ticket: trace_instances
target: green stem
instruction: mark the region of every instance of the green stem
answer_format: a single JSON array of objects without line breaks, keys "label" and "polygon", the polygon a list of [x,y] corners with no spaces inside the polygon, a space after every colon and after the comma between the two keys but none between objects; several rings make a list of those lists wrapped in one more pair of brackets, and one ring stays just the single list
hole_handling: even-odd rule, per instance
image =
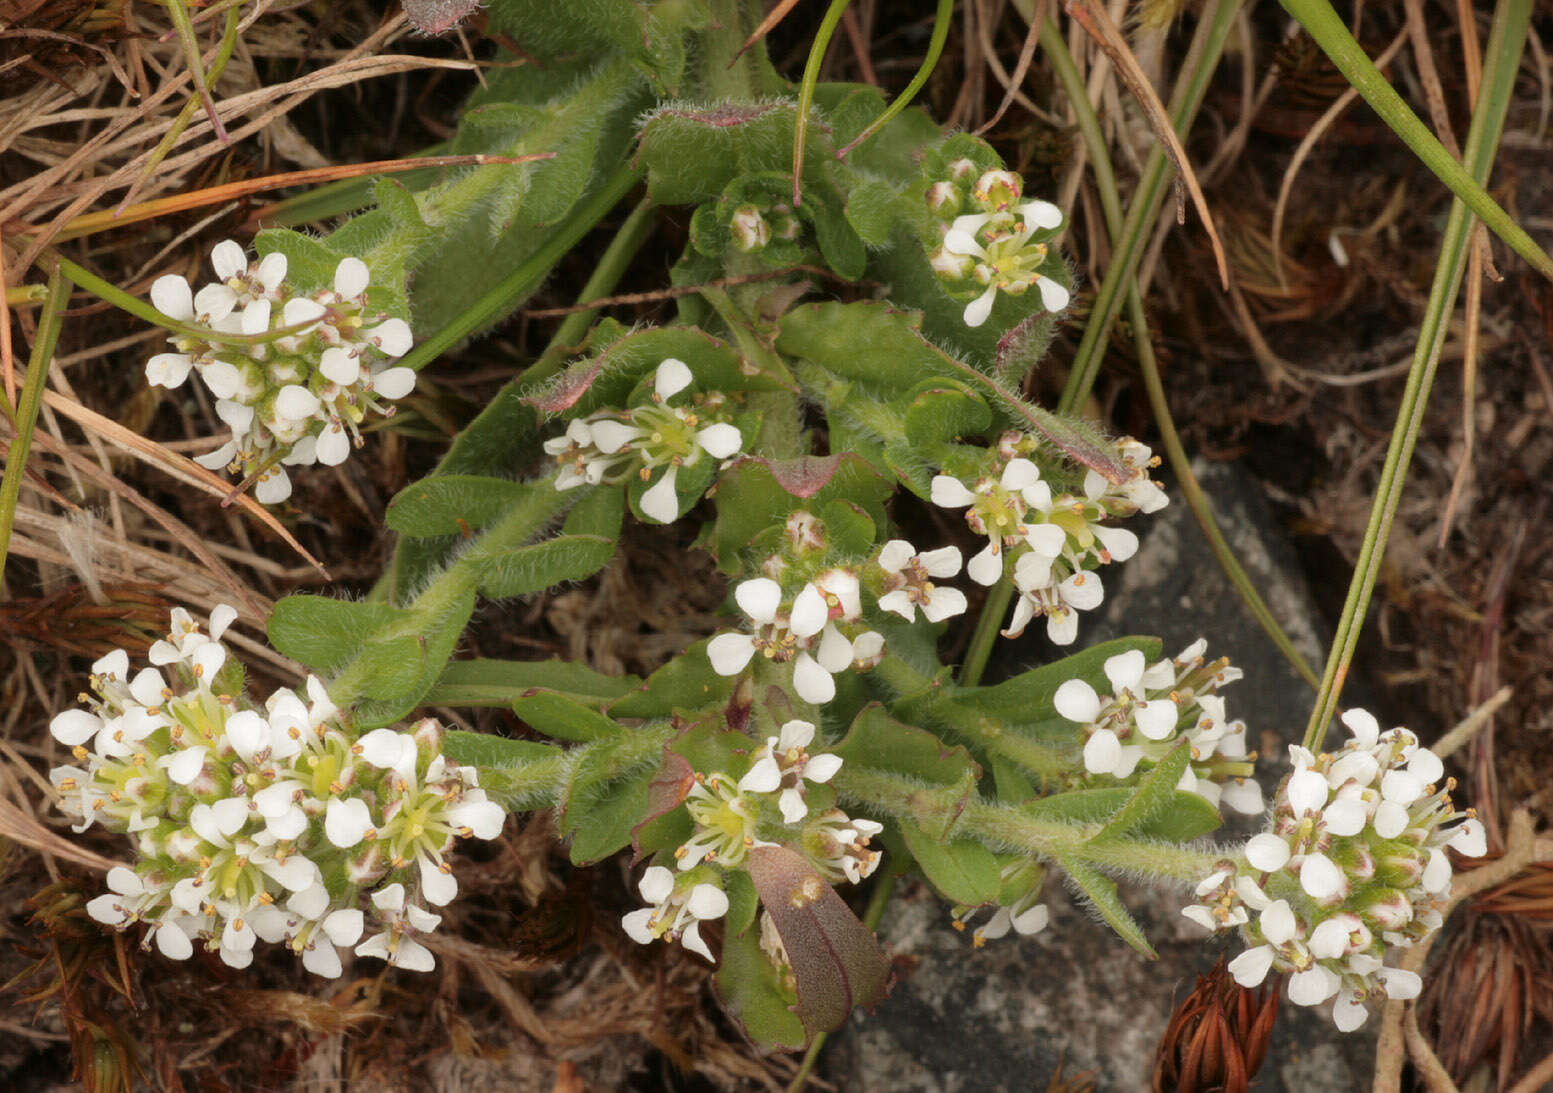
[{"label": "green stem", "polygon": [[1006,571],[989,590],[979,616],[959,674],[959,682],[964,686],[974,686],[980,683],[989,659],[1015,591],[1011,573]]},{"label": "green stem", "polygon": [[944,48],[953,19],[954,0],[938,0],[933,30],[925,56],[912,80],[896,99],[864,130],[837,153],[837,159],[845,159],[850,152],[876,134],[911,103],[924,86],[938,62]]},{"label": "green stem", "polygon": [[807,131],[814,92],[818,82],[819,73],[831,40],[844,12],[852,0],[832,0],[822,20],[810,49],[800,85],[795,122],[792,189],[794,207],[801,206],[801,186]]},{"label": "green stem", "polygon": [[[1459,196],[1452,204],[1409,375],[1379,481],[1368,524],[1312,714],[1304,736],[1304,746],[1315,750],[1324,736],[1349,669],[1391,529],[1464,272],[1474,224],[1467,202]],[[1485,183],[1493,165],[1528,32],[1532,0],[1501,0],[1497,7],[1487,47],[1480,97],[1465,144],[1464,167],[1479,184]]]},{"label": "green stem", "polygon": [[[1295,17],[1349,82],[1385,122],[1450,190],[1513,250],[1544,275],[1553,280],[1553,261],[1487,193],[1480,178],[1453,157],[1412,111],[1376,67],[1326,0],[1280,0],[1284,7]],[[1497,58],[1491,49],[1486,56],[1490,62]]]},{"label": "green stem", "polygon": [[400,365],[419,370],[446,351],[507,313],[516,301],[535,288],[576,244],[635,187],[640,178],[640,170],[624,164],[567,217],[562,227],[525,261],[451,321],[416,346],[399,361]]},{"label": "green stem", "polygon": [[927,703],[914,712],[916,717],[924,717],[949,730],[960,738],[991,753],[1004,757],[1032,774],[1044,784],[1050,784],[1072,767],[1062,754],[998,719],[956,702],[951,694],[932,695],[936,682],[895,654],[887,653],[873,672],[888,689],[901,697],[928,698]]},{"label": "green stem", "polygon": [[217,139],[223,144],[229,143],[229,136],[220,120],[210,93],[197,37],[183,0],[162,0],[179,39],[196,93],[197,99],[203,103]]},{"label": "green stem", "polygon": [[[1146,236],[1157,220],[1166,192],[1168,157],[1157,143],[1147,162],[1121,231],[1115,239],[1111,263],[1099,288],[1058,407],[1058,414],[1071,415],[1081,406],[1093,387],[1110,331],[1122,302],[1124,286],[1134,282],[1135,268],[1141,259]],[[1184,138],[1196,115],[1243,0],[1213,0],[1210,10],[1202,16],[1182,73],[1173,90],[1169,112],[1174,129]]]},{"label": "green stem", "polygon": [[46,299],[41,310],[28,364],[28,371],[18,402],[15,420],[15,432],[0,480],[0,572],[3,572],[31,440],[41,404],[44,387],[62,322],[62,315],[69,293],[60,270],[57,265],[49,276]]},{"label": "green stem", "polygon": [[[1195,515],[1213,553],[1251,613],[1294,668],[1313,688],[1318,685],[1318,676],[1281,627],[1230,548],[1217,523],[1208,500],[1196,478],[1169,411],[1136,278],[1129,278],[1126,287],[1128,313],[1146,390],[1166,452],[1187,503]],[[1057,25],[1048,18],[1041,28],[1042,44],[1075,111],[1079,127],[1085,141],[1107,225],[1113,240],[1123,232],[1123,217],[1115,177],[1101,129],[1081,77]]]}]

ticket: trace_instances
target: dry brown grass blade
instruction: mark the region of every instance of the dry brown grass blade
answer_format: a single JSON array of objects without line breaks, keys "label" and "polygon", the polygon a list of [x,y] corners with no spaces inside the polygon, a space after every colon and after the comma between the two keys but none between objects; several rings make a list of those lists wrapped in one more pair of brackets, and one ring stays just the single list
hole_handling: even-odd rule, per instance
[{"label": "dry brown grass blade", "polygon": [[1123,36],[1102,5],[1093,0],[1066,0],[1065,9],[1109,56],[1118,73],[1144,111],[1151,127],[1176,169],[1177,187],[1177,222],[1184,223],[1185,213],[1179,187],[1184,186],[1198,210],[1211,244],[1222,285],[1227,289],[1230,282],[1227,262],[1223,246],[1195,174],[1164,107]]},{"label": "dry brown grass blade", "polygon": [[20,809],[6,797],[0,795],[0,837],[20,844],[38,852],[71,862],[84,868],[103,873],[119,864],[57,834]]},{"label": "dry brown grass blade", "polygon": [[[430,167],[509,165],[553,158],[555,154],[547,152],[521,156],[459,155],[386,160],[293,171],[214,186],[136,204],[118,212],[107,210],[80,216],[56,234],[56,243],[166,215],[238,199],[269,190],[328,182],[369,175],[396,173]],[[255,222],[263,217],[264,208],[250,214],[249,221]],[[36,226],[22,224],[22,230],[39,230]]]},{"label": "dry brown grass blade", "polygon": [[[1338,119],[1358,99],[1358,91],[1350,87],[1341,94],[1312,126],[1295,150],[1283,175],[1274,208],[1271,232],[1274,266],[1280,285],[1286,285],[1283,272],[1281,240],[1284,220],[1293,183],[1304,163],[1316,146]],[[1376,67],[1381,70],[1392,60],[1408,39],[1408,31],[1405,27],[1375,60]]]},{"label": "dry brown grass blade", "polygon": [[3,370],[4,389],[8,411],[17,405],[17,397],[11,336],[10,310],[6,290],[9,286],[7,277],[3,234],[0,234],[0,370]]},{"label": "dry brown grass blade", "polygon": [[[1040,29],[1048,16],[1046,0],[1041,0],[1029,24],[1014,71],[1005,84],[1005,94],[993,116],[975,131],[977,135],[982,135],[999,122],[1014,101],[1031,65],[1040,34]],[[987,51],[989,58],[995,55],[989,47]],[[984,20],[981,25],[985,27],[991,20]]]},{"label": "dry brown grass blade", "polygon": [[741,46],[735,55],[735,61],[747,50],[761,40],[796,8],[799,0],[779,0]]},{"label": "dry brown grass blade", "polygon": [[[229,483],[185,456],[177,454],[81,404],[47,390],[44,394],[44,403],[63,413],[84,428],[91,429],[116,447],[186,483],[220,499],[225,499],[232,490]],[[328,571],[280,522],[274,515],[247,494],[241,494],[235,502],[268,527],[327,579]]]}]

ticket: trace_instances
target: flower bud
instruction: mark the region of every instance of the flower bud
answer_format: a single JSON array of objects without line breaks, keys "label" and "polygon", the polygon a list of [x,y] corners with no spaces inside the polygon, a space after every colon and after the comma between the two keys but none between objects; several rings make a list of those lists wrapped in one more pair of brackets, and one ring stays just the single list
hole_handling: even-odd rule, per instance
[{"label": "flower bud", "polygon": [[744,253],[749,253],[763,249],[769,243],[771,236],[770,226],[759,209],[752,205],[745,205],[735,211],[729,225],[735,248]]}]

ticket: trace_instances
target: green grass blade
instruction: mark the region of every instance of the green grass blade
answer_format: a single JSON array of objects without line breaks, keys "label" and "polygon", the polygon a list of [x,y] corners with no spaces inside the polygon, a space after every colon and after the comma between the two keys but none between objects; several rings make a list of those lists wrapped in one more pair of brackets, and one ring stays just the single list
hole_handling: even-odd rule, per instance
[{"label": "green grass blade", "polygon": [[8,451],[0,484],[0,573],[4,567],[32,436],[41,404],[46,377],[52,360],[69,291],[60,269],[56,266],[49,276],[48,293],[39,317],[26,377],[18,402],[15,419],[15,432]]},{"label": "green grass blade", "polygon": [[[1466,199],[1458,197],[1452,204],[1434,280],[1423,317],[1412,364],[1372,507],[1369,521],[1314,708],[1304,736],[1305,747],[1318,748],[1336,707],[1338,696],[1349,669],[1395,515],[1463,275],[1474,226]],[[1465,146],[1464,167],[1478,189],[1487,181],[1498,147],[1528,31],[1532,0],[1499,0],[1486,51],[1482,87]]]},{"label": "green grass blade", "polygon": [[926,54],[913,79],[894,101],[856,137],[837,153],[837,157],[843,159],[853,150],[879,131],[912,102],[925,84],[936,66],[944,48],[952,21],[954,0],[939,0],[933,30]]},{"label": "green grass blade", "polygon": [[836,28],[851,0],[832,0],[820,25],[810,49],[800,84],[795,122],[792,189],[794,207],[801,206],[801,189],[807,130],[810,112],[821,66]]},{"label": "green grass blade", "polygon": [[[1553,260],[1509,216],[1485,190],[1482,181],[1455,159],[1412,111],[1372,63],[1327,0],[1280,0],[1393,132],[1410,147],[1422,162],[1474,213],[1513,250],[1544,275],[1553,280]],[[1491,47],[1486,57],[1490,63],[1500,59]]]}]

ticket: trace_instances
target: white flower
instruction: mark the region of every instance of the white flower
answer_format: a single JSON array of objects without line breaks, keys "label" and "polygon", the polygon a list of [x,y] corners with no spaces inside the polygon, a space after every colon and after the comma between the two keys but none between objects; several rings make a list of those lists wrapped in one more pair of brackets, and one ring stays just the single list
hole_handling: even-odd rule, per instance
[{"label": "white flower", "polygon": [[392,966],[418,971],[432,971],[436,965],[433,953],[413,937],[417,933],[430,933],[440,924],[440,917],[406,901],[404,885],[395,883],[372,893],[371,902],[384,926],[384,931],[355,946],[356,956],[381,958]]},{"label": "white flower", "polygon": [[639,886],[641,895],[651,906],[626,914],[622,920],[622,926],[629,937],[640,944],[648,944],[661,937],[679,941],[684,947],[715,963],[715,958],[700,935],[699,923],[717,919],[726,914],[729,906],[728,898],[721,888],[711,883],[699,882],[686,883],[690,878],[677,878],[668,868],[651,865],[644,874]]},{"label": "white flower", "polygon": [[735,589],[735,600],[749,618],[754,634],[726,633],[713,636],[706,649],[713,668],[719,675],[732,676],[744,671],[757,651],[775,662],[792,662],[794,688],[804,701],[821,705],[835,697],[833,675],[852,666],[853,644],[829,622],[830,610],[823,593],[812,583],[805,585],[795,598],[790,612],[783,612],[781,587],[772,579],[763,577],[741,582]]},{"label": "white flower", "polygon": [[908,541],[896,539],[883,544],[878,557],[878,564],[885,574],[887,591],[879,597],[879,608],[897,614],[909,621],[915,621],[917,606],[931,623],[966,612],[968,602],[963,592],[954,588],[935,585],[933,579],[944,579],[958,574],[963,563],[959,547],[951,546],[919,554]]},{"label": "white flower", "polygon": [[738,783],[740,793],[770,793],[779,791],[778,805],[785,824],[795,824],[808,814],[803,782],[822,784],[832,779],[842,765],[842,758],[830,753],[812,755],[806,750],[815,736],[815,726],[811,722],[795,719],[782,724],[779,736],[768,737],[764,745],[754,753],[752,767]]},{"label": "white flower", "polygon": [[[1035,231],[1059,228],[1062,218],[1059,209],[1045,201],[1031,201],[1007,210],[956,217],[941,246],[946,254],[973,259],[970,274],[987,289],[966,307],[963,318],[968,327],[978,327],[988,319],[997,291],[1022,296],[1032,285],[1038,288],[1044,309],[1057,313],[1067,307],[1070,297],[1068,290],[1056,281],[1039,273],[1039,268],[1047,262],[1048,249],[1044,244],[1028,242]],[[946,268],[944,272],[952,274],[960,271]]]},{"label": "white flower", "polygon": [[860,883],[876,869],[881,859],[880,852],[869,847],[871,838],[882,831],[882,825],[870,820],[849,817],[840,809],[831,809],[825,813],[811,818],[799,841],[807,853],[810,861],[830,882],[845,880],[854,884]]},{"label": "white flower", "polygon": [[1023,518],[1031,505],[1049,501],[1050,493],[1034,463],[1022,457],[1008,459],[997,480],[986,477],[977,480],[973,489],[951,476],[940,474],[932,480],[930,497],[935,506],[949,508],[967,508],[966,519],[974,532],[988,537],[988,545],[972,558],[966,569],[969,576],[979,584],[994,584],[1003,574],[1003,554],[1006,548],[1026,542],[1027,530]]}]

